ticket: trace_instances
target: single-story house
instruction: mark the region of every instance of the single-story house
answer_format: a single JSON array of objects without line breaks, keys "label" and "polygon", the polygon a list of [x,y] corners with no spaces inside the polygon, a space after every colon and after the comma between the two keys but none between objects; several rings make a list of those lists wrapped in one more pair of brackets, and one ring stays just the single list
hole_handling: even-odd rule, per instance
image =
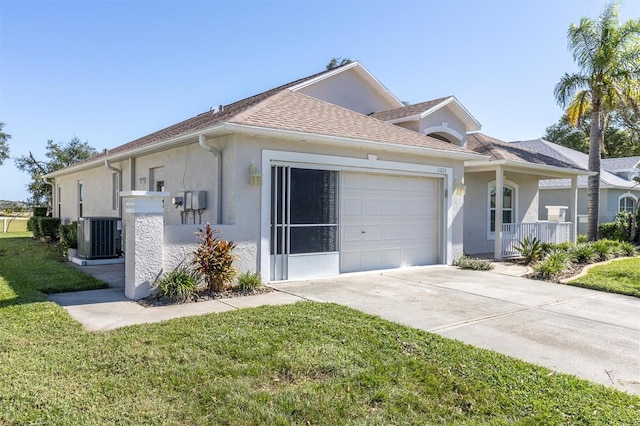
[{"label": "single-story house", "polygon": [[[102,217],[118,218],[115,230],[121,230],[126,262],[126,296],[136,299],[149,295],[149,286],[162,270],[170,270],[190,256],[196,242],[194,233],[207,222],[220,231],[220,237],[237,242],[237,269],[260,272],[263,281],[291,280],[344,273],[419,265],[450,264],[465,252],[493,252],[502,257],[502,225],[532,220],[537,209],[538,179],[561,178],[575,179],[588,171],[514,146],[511,153],[496,139],[489,145],[469,144],[468,133],[480,130],[479,122],[452,96],[407,107],[357,61],[295,81],[242,100],[208,111],[45,176],[54,187],[53,212],[64,221],[96,222],[81,233],[86,245],[94,247],[92,232],[104,225]],[[470,197],[474,206],[464,209]],[[472,140],[489,138],[475,134]]]},{"label": "single-story house", "polygon": [[[640,175],[640,156],[629,157],[601,159],[599,223],[612,221],[618,213],[623,211],[636,212],[639,206],[640,194],[640,185],[634,178]],[[514,142],[512,144],[521,147],[570,163],[573,167],[588,168],[588,155],[543,139]],[[566,206],[571,183],[566,179],[550,179],[539,182],[540,197],[538,217],[543,220],[547,219],[549,213],[545,206]],[[579,233],[586,233],[587,209],[587,176],[580,176],[578,180],[578,201],[577,212]],[[573,215],[572,206],[568,206],[567,215]]]}]

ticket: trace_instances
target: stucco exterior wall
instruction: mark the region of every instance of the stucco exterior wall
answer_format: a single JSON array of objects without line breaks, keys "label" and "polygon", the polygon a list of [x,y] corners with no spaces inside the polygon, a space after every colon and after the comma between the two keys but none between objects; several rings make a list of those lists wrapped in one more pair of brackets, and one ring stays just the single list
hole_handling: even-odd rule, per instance
[{"label": "stucco exterior wall", "polygon": [[[420,122],[419,133],[432,133],[427,129],[434,127],[444,127],[452,130],[462,136],[461,144],[465,143],[466,128],[463,122],[460,120],[445,106],[423,118]],[[438,134],[438,131],[434,132]],[[443,124],[446,123],[446,126]]]},{"label": "stucco exterior wall", "polygon": [[[62,223],[67,223],[78,220],[79,210],[79,182],[82,182],[84,195],[83,202],[83,216],[93,216],[116,217],[120,217],[119,202],[116,210],[113,209],[112,200],[113,191],[112,184],[112,176],[113,172],[104,167],[100,167],[84,172],[80,172],[57,178],[55,179],[56,191],[53,208],[55,217],[60,217]],[[60,211],[58,211],[58,187],[60,187]]]},{"label": "stucco exterior wall", "polygon": [[[464,252],[471,255],[485,253],[494,253],[494,238],[488,235],[489,219],[489,183],[495,181],[496,177],[495,172],[465,173],[465,181],[467,188],[464,202],[466,211],[464,215]],[[517,184],[517,200],[516,219],[517,223],[526,223],[537,222],[539,197],[538,192],[538,178],[535,176],[510,172],[505,172],[505,184],[512,182]]]},{"label": "stucco exterior wall", "polygon": [[367,115],[374,112],[383,111],[399,107],[391,104],[381,96],[363,79],[352,69],[338,74],[309,86],[299,89],[298,92],[323,100],[327,102],[347,108],[361,113]]},{"label": "stucco exterior wall", "polygon": [[[218,219],[218,163],[214,154],[203,149],[196,143],[112,164],[123,171],[122,190],[152,190],[150,170],[160,167],[164,168],[164,191],[175,197],[184,191],[202,190],[207,192],[207,207],[202,213],[201,219],[196,213],[194,225],[191,213],[186,222],[169,198],[165,199],[163,210],[164,227],[163,270],[168,271],[185,261],[189,262],[197,244],[196,231],[208,222],[219,231],[220,238],[235,241],[237,245],[235,265],[240,272],[260,270],[261,261],[260,256],[262,209],[261,204],[263,187],[250,185],[250,168],[252,163],[262,169],[263,150],[306,153],[326,156],[345,157],[366,160],[373,154],[379,163],[371,162],[370,172],[376,172],[376,165],[385,162],[394,162],[452,168],[451,181],[463,177],[463,161],[416,155],[412,153],[394,153],[382,150],[354,148],[343,146],[324,146],[309,142],[235,135],[206,141],[222,152],[222,192],[221,219]],[[85,186],[85,216],[118,216],[118,212],[111,210],[111,171],[104,166],[55,179],[63,188],[63,216],[73,220],[77,219],[77,181],[82,180]],[[461,257],[463,248],[463,197],[450,193],[451,205],[447,212],[451,225],[443,236],[446,240],[450,235],[452,259]],[[263,175],[269,174],[270,170],[259,170]],[[443,216],[446,208],[443,204]]]}]

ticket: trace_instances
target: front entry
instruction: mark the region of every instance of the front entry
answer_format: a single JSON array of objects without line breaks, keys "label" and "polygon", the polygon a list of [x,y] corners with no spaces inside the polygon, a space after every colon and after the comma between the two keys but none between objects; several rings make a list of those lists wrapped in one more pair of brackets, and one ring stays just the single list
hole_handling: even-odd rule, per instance
[{"label": "front entry", "polygon": [[270,234],[271,280],[288,280],[333,275],[339,274],[338,221],[338,197],[339,175],[337,171],[299,168],[287,166],[272,166],[271,171],[271,225]]}]

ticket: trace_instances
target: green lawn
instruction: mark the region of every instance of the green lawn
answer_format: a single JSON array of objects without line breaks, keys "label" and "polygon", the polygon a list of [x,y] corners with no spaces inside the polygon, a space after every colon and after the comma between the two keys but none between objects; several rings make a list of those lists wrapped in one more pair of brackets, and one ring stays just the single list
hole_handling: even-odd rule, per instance
[{"label": "green lawn", "polygon": [[586,275],[571,281],[567,284],[604,291],[623,294],[640,297],[640,258],[632,258],[613,261],[607,264],[596,266],[589,270]]},{"label": "green lawn", "polygon": [[104,333],[89,333],[36,289],[62,290],[74,282],[74,288],[95,287],[97,283],[74,270],[63,271],[49,245],[24,239],[0,239],[0,424],[228,424],[232,425],[283,424],[640,424],[640,398],[487,351],[393,323],[338,305],[306,302],[293,305],[242,310],[124,328]]}]

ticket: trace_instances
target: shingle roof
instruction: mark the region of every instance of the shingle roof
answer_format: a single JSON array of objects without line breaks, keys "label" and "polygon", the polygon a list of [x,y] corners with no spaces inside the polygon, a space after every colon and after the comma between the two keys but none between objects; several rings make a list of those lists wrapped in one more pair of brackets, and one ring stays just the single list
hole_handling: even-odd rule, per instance
[{"label": "shingle roof", "polygon": [[406,129],[300,93],[287,90],[283,90],[258,104],[238,114],[227,122],[238,124],[321,135],[369,141],[435,149],[450,152],[474,154],[467,149]]},{"label": "shingle roof", "polygon": [[123,152],[168,139],[190,133],[210,127],[218,123],[228,121],[233,117],[245,110],[282,91],[294,86],[322,75],[333,70],[326,70],[319,73],[305,77],[258,94],[224,106],[221,111],[208,111],[135,140],[108,151],[109,155]]},{"label": "shingle roof", "polygon": [[[462,152],[472,154],[468,150],[410,131],[299,93],[287,90],[341,67],[337,67],[331,70],[326,70],[294,81],[224,106],[219,110],[208,111],[109,150],[103,152],[73,165],[74,166],[107,158],[133,150],[209,128],[217,124],[226,122],[251,125],[284,130],[291,130],[335,136],[413,146],[419,146],[451,152]],[[277,97],[269,102],[263,102],[286,90],[287,96]],[[258,105],[263,105],[249,114],[240,114]],[[267,104],[274,110],[267,112]],[[303,103],[302,98],[307,98]]]},{"label": "shingle roof", "polygon": [[510,143],[479,133],[472,133],[467,135],[467,148],[473,151],[481,154],[488,155],[494,160],[508,160],[538,164],[564,168],[583,169],[584,168],[560,159],[527,149],[516,144]]},{"label": "shingle roof", "polygon": [[613,172],[617,171],[628,170],[636,168],[640,165],[640,156],[634,156],[630,157],[625,157],[602,159],[601,162],[601,167],[606,170]]},{"label": "shingle roof", "polygon": [[414,116],[422,113],[440,104],[446,100],[451,98],[453,96],[448,96],[416,104],[380,112],[375,112],[369,116],[385,121]]},{"label": "shingle roof", "polygon": [[[549,156],[574,164],[574,167],[579,167],[584,169],[588,169],[588,155],[583,153],[554,143],[543,139],[535,139],[537,140],[520,141],[510,143],[529,150],[542,153]],[[636,185],[636,183],[620,177],[607,171],[601,164],[600,181],[601,185],[625,188],[630,188]],[[553,179],[540,181],[540,187],[570,187],[570,181],[563,179]],[[578,187],[586,187],[588,180],[587,176],[578,176]]]}]

